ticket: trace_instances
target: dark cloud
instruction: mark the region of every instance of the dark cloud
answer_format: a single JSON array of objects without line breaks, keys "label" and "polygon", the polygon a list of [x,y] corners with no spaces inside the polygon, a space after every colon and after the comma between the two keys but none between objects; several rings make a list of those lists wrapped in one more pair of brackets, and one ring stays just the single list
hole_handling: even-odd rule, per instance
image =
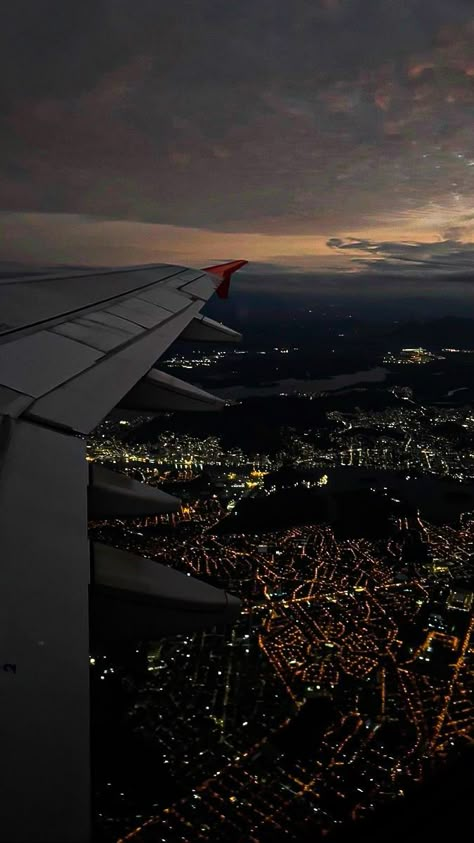
[{"label": "dark cloud", "polygon": [[[82,214],[106,218],[208,228],[224,232],[324,235],[383,224],[433,204],[466,206],[474,189],[474,153],[471,134],[474,111],[474,9],[471,0],[325,0],[240,0],[237,4],[211,0],[87,0],[71,5],[59,0],[18,0],[2,9],[0,36],[1,111],[0,130],[0,207],[1,211]],[[462,239],[463,223],[452,213],[438,225],[448,241]]]},{"label": "dark cloud", "polygon": [[[353,252],[359,255],[366,253],[369,258],[353,257],[351,262],[372,273],[396,275],[400,277],[417,275],[423,277],[422,269],[429,269],[432,274],[442,275],[445,280],[447,274],[458,280],[474,280],[474,243],[463,243],[459,241],[447,239],[432,243],[380,242],[354,238],[330,238],[326,243],[331,249]],[[465,271],[466,275],[459,276],[461,271]]]}]

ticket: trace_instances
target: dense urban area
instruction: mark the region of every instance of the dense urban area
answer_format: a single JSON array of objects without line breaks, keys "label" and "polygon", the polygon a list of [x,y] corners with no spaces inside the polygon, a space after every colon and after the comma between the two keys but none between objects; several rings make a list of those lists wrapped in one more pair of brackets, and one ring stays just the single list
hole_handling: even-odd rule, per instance
[{"label": "dense urban area", "polygon": [[[474,409],[465,397],[471,381],[427,397],[420,388],[420,372],[435,372],[455,358],[468,370],[473,360],[471,349],[410,347],[387,350],[373,362],[383,375],[360,371],[343,385],[340,374],[298,388],[287,372],[275,386],[275,361],[300,353],[294,346],[252,350],[175,353],[165,363],[170,372],[189,369],[188,378],[230,398],[222,414],[191,421],[165,414],[155,419],[117,414],[105,422],[88,442],[88,457],[182,497],[181,511],[172,515],[91,524],[92,537],[160,561],[238,595],[244,604],[236,625],[121,649],[97,645],[91,657],[96,751],[96,820],[105,840],[156,841],[266,841],[318,839],[343,825],[370,815],[377,807],[399,799],[472,744],[474,721],[473,591],[474,587]],[[245,396],[226,375],[244,358],[266,357],[269,374],[259,393],[254,383]]]}]

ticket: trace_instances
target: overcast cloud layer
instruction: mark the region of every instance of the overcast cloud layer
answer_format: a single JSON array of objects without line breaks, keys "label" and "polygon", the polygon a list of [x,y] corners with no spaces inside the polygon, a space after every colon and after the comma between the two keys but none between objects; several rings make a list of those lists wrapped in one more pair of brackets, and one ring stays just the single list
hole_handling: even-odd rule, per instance
[{"label": "overcast cloud layer", "polygon": [[220,0],[86,0],[74,5],[56,0],[20,0],[2,10],[0,55],[1,105],[0,207],[4,232],[2,258],[40,262],[131,263],[165,260],[198,263],[214,258],[243,257],[269,266],[290,267],[309,272],[391,272],[425,275],[469,272],[474,241],[474,8],[471,0],[267,0],[224,3]]}]

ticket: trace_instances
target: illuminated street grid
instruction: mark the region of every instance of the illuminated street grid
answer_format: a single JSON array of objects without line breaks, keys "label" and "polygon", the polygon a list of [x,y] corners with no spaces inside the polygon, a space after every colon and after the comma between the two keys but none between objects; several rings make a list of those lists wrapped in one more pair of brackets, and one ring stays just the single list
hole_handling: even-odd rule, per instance
[{"label": "illuminated street grid", "polygon": [[[138,538],[131,533],[126,544],[161,561],[179,556],[177,567],[229,588],[244,597],[244,616],[235,629],[222,634],[206,633],[162,644],[149,656],[150,685],[158,694],[160,717],[167,723],[164,755],[176,777],[193,782],[189,797],[167,806],[126,838],[137,841],[175,841],[216,840],[267,841],[287,829],[287,839],[297,839],[299,830],[312,821],[325,831],[341,821],[362,816],[381,801],[401,796],[408,784],[421,779],[432,762],[457,752],[471,739],[474,722],[473,684],[474,679],[472,594],[469,611],[449,609],[454,575],[473,575],[474,521],[466,521],[462,529],[435,527],[420,521],[401,525],[397,537],[376,544],[364,539],[337,540],[329,526],[308,526],[253,536],[216,536],[201,530],[215,515],[202,516],[200,528],[194,524],[188,538]],[[310,753],[284,754],[274,739],[275,732],[310,701],[322,697],[329,695],[334,713]],[[430,562],[408,573],[402,559],[406,528],[416,528],[430,546]],[[182,724],[169,716],[187,705],[187,711]],[[173,696],[173,706],[164,704],[167,694]],[[206,724],[212,721],[215,734],[210,736]]]},{"label": "illuminated street grid", "polygon": [[[132,812],[128,816],[129,838],[139,843],[208,840],[275,843],[279,838],[296,841],[309,824],[323,832],[348,819],[362,817],[380,802],[399,797],[435,763],[457,754],[472,739],[474,675],[472,585],[474,574],[474,523],[466,512],[460,526],[434,525],[415,516],[399,518],[387,539],[336,538],[330,526],[313,525],[252,535],[216,535],[212,527],[246,494],[271,497],[274,487],[262,487],[266,473],[289,463],[302,469],[317,469],[313,480],[293,483],[314,486],[334,467],[348,465],[466,481],[474,478],[474,454],[469,438],[474,431],[474,415],[470,407],[424,407],[413,402],[411,389],[397,388],[399,404],[381,411],[328,412],[329,440],[319,445],[318,430],[292,431],[276,455],[248,455],[239,449],[225,449],[217,436],[199,437],[167,431],[144,445],[123,442],[123,435],[134,423],[123,419],[105,423],[88,444],[89,456],[159,486],[168,479],[190,480],[206,470],[211,484],[198,499],[186,494],[181,512],[171,517],[174,531],[156,535],[167,516],[93,526],[96,538],[151,557],[238,594],[245,601],[242,617],[234,627],[162,641],[150,649],[147,678],[131,718],[139,732],[147,736],[174,781],[182,785],[187,796],[169,805],[160,798],[159,784],[150,819]],[[334,713],[329,724],[315,712],[315,731],[306,722],[291,754],[281,745],[281,728],[327,698]],[[111,671],[98,659],[95,667],[106,684]],[[406,547],[426,549],[407,564]],[[443,431],[446,421],[457,425],[459,439],[453,429]]]}]

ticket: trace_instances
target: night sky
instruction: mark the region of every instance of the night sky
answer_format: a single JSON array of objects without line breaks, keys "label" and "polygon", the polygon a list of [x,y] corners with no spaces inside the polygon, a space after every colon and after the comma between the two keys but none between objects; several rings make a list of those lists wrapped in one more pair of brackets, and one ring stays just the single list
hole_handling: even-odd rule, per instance
[{"label": "night sky", "polygon": [[83,0],[75,4],[57,0],[20,0],[3,6],[0,39],[1,116],[0,195],[3,261],[57,264],[121,265],[161,261],[200,265],[215,259],[248,258],[254,271],[278,275],[281,286],[302,272],[314,279],[342,274],[352,283],[372,277],[380,284],[401,280],[422,285],[471,278],[474,259],[474,7],[472,0],[225,0]]}]

